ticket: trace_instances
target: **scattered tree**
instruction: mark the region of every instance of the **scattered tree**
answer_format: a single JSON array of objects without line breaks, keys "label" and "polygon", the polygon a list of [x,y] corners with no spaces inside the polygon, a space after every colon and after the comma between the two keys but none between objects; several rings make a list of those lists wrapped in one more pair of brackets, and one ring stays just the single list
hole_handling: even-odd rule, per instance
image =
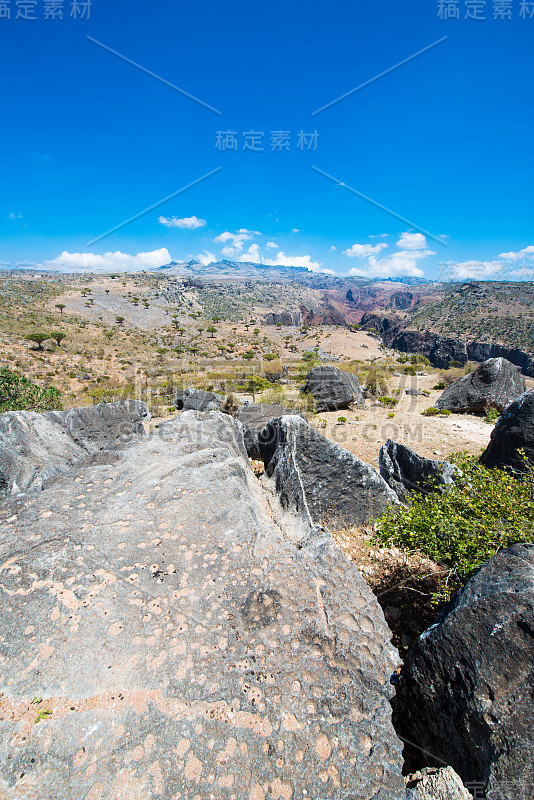
[{"label": "scattered tree", "polygon": [[53,338],[56,342],[59,348],[61,346],[61,342],[67,337],[67,334],[63,332],[54,332],[51,334],[51,338]]},{"label": "scattered tree", "polygon": [[33,332],[33,333],[26,335],[25,339],[34,343],[37,344],[37,349],[41,351],[43,350],[42,343],[52,338],[50,333],[37,332]]},{"label": "scattered tree", "polygon": [[63,311],[66,307],[66,305],[61,303],[58,304],[57,303],[55,307],[59,309],[61,314],[63,313]]},{"label": "scattered tree", "polygon": [[206,329],[209,334],[210,334],[210,338],[214,338],[214,334],[217,333],[217,328],[213,327],[215,326],[211,326]]}]

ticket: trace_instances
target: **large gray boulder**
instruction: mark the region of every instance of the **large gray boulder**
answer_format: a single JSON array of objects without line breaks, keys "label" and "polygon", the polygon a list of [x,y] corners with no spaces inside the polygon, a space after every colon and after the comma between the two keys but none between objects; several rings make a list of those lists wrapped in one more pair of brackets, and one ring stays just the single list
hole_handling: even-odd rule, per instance
[{"label": "large gray boulder", "polygon": [[92,407],[40,413],[23,411],[7,412],[0,415],[0,496],[12,494],[30,489],[39,489],[50,479],[86,459],[103,451],[116,450],[145,434],[143,423],[149,421],[150,415],[147,405],[143,402],[132,400],[124,400],[117,403],[99,405]]},{"label": "large gray boulder", "polygon": [[272,418],[290,414],[299,414],[299,412],[286,409],[283,405],[274,403],[262,403],[242,406],[236,414],[236,418],[242,423],[245,448],[249,457],[256,460],[261,460],[261,455],[258,444],[258,436]]},{"label": "large gray boulder", "polygon": [[525,461],[519,450],[524,450],[525,456],[534,465],[534,390],[530,390],[519,397],[506,408],[497,423],[492,432],[489,445],[482,455],[481,462],[488,467],[507,468],[522,474],[525,470]]},{"label": "large gray boulder", "polygon": [[418,767],[421,760],[429,765],[451,764],[466,784],[472,783],[486,789],[486,800],[517,800],[526,786],[534,787],[534,544],[517,544],[497,554],[482,567],[454,597],[451,604],[428,630],[424,632],[408,654],[398,685],[394,706],[396,729],[403,738],[417,746],[416,750],[406,749],[408,768]]},{"label": "large gray boulder", "polygon": [[454,477],[458,470],[455,466],[446,461],[439,461],[421,457],[405,445],[388,440],[380,450],[379,459],[380,474],[393,491],[395,491],[400,501],[404,503],[408,502],[412,494],[427,494],[432,492],[441,491],[454,483]]},{"label": "large gray boulder", "polygon": [[518,368],[503,357],[488,359],[471,373],[464,376],[446,388],[440,398],[436,401],[435,406],[441,410],[448,410],[458,413],[472,412],[477,413],[483,413],[492,408],[501,411],[526,390],[525,379]]},{"label": "large gray boulder", "polygon": [[194,410],[203,411],[220,410],[224,401],[224,395],[192,388],[177,391],[173,402],[175,407],[179,410]]},{"label": "large gray boulder", "polygon": [[365,407],[365,401],[357,378],[354,374],[345,372],[334,366],[320,366],[309,370],[306,383],[301,391],[312,395],[315,400],[315,407],[317,412],[345,409],[352,405],[359,407]]},{"label": "large gray boulder", "polygon": [[259,447],[266,473],[277,493],[283,509],[297,514],[311,525],[323,524],[329,527],[341,528],[366,524],[383,512],[388,505],[398,502],[396,495],[374,468],[326,438],[300,417],[285,416],[271,420],[259,436]]},{"label": "large gray boulder", "polygon": [[380,607],[364,580],[328,534],[314,535],[298,550],[271,519],[247,461],[239,422],[218,413],[187,412],[118,453],[113,464],[83,465],[62,476],[42,492],[8,500],[0,509],[0,565],[3,602],[0,606],[0,798],[27,800],[251,800],[354,797],[360,800],[398,800],[405,797],[401,745],[392,728],[389,677],[398,660]]}]

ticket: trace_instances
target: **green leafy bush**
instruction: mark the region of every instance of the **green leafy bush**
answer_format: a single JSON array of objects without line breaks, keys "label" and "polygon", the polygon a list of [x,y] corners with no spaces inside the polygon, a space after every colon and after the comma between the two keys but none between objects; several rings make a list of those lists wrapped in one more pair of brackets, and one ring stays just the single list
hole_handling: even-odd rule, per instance
[{"label": "green leafy bush", "polygon": [[398,400],[388,396],[382,396],[378,398],[378,400],[381,404],[389,408],[393,408],[398,404]]},{"label": "green leafy bush", "polygon": [[493,424],[497,422],[497,421],[500,417],[500,412],[495,408],[490,408],[484,420],[487,424]]},{"label": "green leafy bush", "polygon": [[24,376],[12,371],[4,366],[0,371],[0,413],[8,411],[25,410],[42,412],[43,411],[61,409],[61,394],[59,390],[51,387],[41,387],[34,383]]},{"label": "green leafy bush", "polygon": [[419,550],[434,561],[445,562],[446,568],[440,595],[444,600],[468,579],[470,575],[499,550],[518,542],[534,542],[534,466],[528,464],[523,479],[517,480],[506,471],[487,468],[479,464],[476,457],[464,452],[450,457],[461,471],[452,487],[443,493],[435,493],[416,497],[409,508],[398,506],[390,507],[375,525],[375,540],[385,546],[397,546],[407,550]]}]

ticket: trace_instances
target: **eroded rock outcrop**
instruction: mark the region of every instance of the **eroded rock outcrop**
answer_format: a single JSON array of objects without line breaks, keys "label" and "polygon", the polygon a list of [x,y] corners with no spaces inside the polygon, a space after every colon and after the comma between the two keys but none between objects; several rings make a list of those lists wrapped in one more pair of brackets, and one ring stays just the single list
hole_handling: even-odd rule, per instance
[{"label": "eroded rock outcrop", "polygon": [[357,378],[354,374],[345,372],[334,366],[320,366],[309,370],[306,383],[301,391],[311,394],[315,400],[316,411],[320,412],[324,411],[345,409],[352,405],[363,408],[365,401]]},{"label": "eroded rock outcrop", "polygon": [[457,468],[447,461],[439,461],[422,457],[405,445],[388,440],[380,450],[379,459],[380,475],[397,495],[401,502],[408,502],[412,494],[426,494],[438,491],[442,491],[448,486],[452,485]]},{"label": "eroded rock outcrop", "polygon": [[249,457],[256,460],[261,460],[261,455],[258,442],[258,436],[272,418],[294,413],[298,415],[300,413],[286,409],[283,405],[275,403],[260,403],[245,405],[237,412],[236,417],[243,426],[243,432],[245,448]]},{"label": "eroded rock outcrop", "polygon": [[29,489],[39,489],[50,479],[88,458],[104,451],[119,449],[145,433],[143,423],[151,419],[146,403],[133,400],[125,400],[114,404],[102,404],[92,407],[42,413],[22,411],[7,412],[0,415],[0,497]]},{"label": "eroded rock outcrop", "polygon": [[476,413],[482,413],[494,408],[501,411],[526,390],[525,379],[516,366],[502,358],[494,358],[486,361],[472,372],[464,376],[447,387],[434,405],[441,410],[447,409],[457,413],[471,412]]},{"label": "eroded rock outcrop", "polygon": [[473,800],[472,794],[466,789],[458,775],[450,766],[442,768],[425,768],[407,778],[407,785],[409,787],[408,800]]},{"label": "eroded rock outcrop", "polygon": [[33,800],[184,799],[249,800],[356,797],[362,800],[397,800],[405,796],[400,743],[391,724],[389,677],[397,659],[382,612],[368,586],[326,532],[311,536],[298,550],[271,520],[248,465],[239,422],[218,413],[187,412],[118,453],[113,464],[82,465],[61,476],[39,494],[10,499],[0,508],[0,641],[1,726],[0,731],[0,798]]},{"label": "eroded rock outcrop", "polygon": [[525,469],[525,462],[521,450],[530,463],[534,465],[534,390],[529,390],[516,399],[505,409],[492,432],[489,445],[482,455],[481,461],[485,466],[510,469],[517,473],[523,473]]},{"label": "eroded rock outcrop", "polygon": [[389,504],[397,502],[397,497],[372,466],[364,463],[338,445],[327,439],[304,420],[295,416],[284,416],[270,421],[266,428],[259,434],[259,448],[264,464],[267,478],[271,479],[283,509],[297,515],[310,526],[321,524],[337,528],[363,525],[380,515]]},{"label": "eroded rock outcrop", "polygon": [[450,764],[466,783],[472,782],[486,788],[486,800],[516,800],[526,788],[534,786],[534,760],[532,756],[534,722],[534,545],[517,544],[497,554],[480,569],[456,595],[434,625],[424,632],[408,654],[398,685],[394,706],[397,732],[419,749],[408,749],[408,767],[417,766],[422,758],[430,765]]}]

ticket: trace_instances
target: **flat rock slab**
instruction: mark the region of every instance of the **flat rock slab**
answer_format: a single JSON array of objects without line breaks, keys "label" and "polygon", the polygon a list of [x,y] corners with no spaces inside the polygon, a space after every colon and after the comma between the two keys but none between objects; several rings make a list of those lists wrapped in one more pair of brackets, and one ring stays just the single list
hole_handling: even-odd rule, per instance
[{"label": "flat rock slab", "polygon": [[188,412],[118,454],[115,463],[80,467],[57,479],[43,492],[7,501],[0,509],[0,799],[7,800],[292,800],[348,797],[363,800],[397,800],[405,795],[401,748],[391,723],[389,678],[397,660],[381,610],[365,582],[327,534],[295,549],[270,519],[245,455],[239,423],[218,413]]}]

